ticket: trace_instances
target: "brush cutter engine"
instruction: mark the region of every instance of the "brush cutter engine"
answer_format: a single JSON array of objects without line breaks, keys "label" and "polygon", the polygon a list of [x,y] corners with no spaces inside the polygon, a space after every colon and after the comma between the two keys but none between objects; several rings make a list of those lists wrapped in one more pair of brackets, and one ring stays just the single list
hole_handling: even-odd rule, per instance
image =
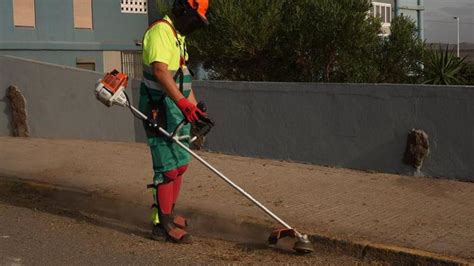
[{"label": "brush cutter engine", "polygon": [[127,98],[124,91],[127,86],[128,82],[128,76],[115,70],[111,72],[106,74],[103,79],[100,79],[96,85],[95,93],[97,99],[105,105],[109,107],[113,105],[118,105],[123,107],[127,107],[128,103]]}]

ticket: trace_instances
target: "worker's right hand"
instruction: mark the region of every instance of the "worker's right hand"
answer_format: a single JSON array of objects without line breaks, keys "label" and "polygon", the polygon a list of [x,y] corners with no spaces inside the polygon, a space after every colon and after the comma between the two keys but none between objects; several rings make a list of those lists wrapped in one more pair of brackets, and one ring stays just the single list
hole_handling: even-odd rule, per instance
[{"label": "worker's right hand", "polygon": [[207,113],[205,113],[198,108],[197,107],[197,106],[193,104],[185,98],[181,98],[176,104],[183,114],[187,122],[192,123],[193,123],[198,120],[200,116],[205,117]]}]

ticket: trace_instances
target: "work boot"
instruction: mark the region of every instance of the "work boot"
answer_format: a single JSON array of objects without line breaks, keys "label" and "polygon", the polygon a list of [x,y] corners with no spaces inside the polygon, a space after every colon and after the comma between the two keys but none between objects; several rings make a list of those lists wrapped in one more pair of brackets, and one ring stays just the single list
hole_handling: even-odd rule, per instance
[{"label": "work boot", "polygon": [[192,239],[190,235],[185,231],[174,224],[174,220],[173,215],[170,214],[166,215],[164,214],[160,216],[160,222],[167,236],[167,239],[175,243],[183,243],[188,244],[192,243]]},{"label": "work boot", "polygon": [[162,224],[156,224],[158,225],[153,225],[151,236],[151,239],[158,241],[165,241],[167,238],[167,234],[165,230],[161,225]]}]

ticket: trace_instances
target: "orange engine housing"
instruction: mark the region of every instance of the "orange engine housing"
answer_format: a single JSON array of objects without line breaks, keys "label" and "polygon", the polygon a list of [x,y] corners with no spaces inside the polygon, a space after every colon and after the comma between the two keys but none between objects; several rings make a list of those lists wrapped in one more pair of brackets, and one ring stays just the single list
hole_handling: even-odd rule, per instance
[{"label": "orange engine housing", "polygon": [[127,88],[128,82],[128,76],[125,74],[118,71],[114,69],[114,70],[109,73],[107,73],[104,77],[101,82],[107,90],[109,90],[112,94],[112,95],[116,93],[122,86]]}]

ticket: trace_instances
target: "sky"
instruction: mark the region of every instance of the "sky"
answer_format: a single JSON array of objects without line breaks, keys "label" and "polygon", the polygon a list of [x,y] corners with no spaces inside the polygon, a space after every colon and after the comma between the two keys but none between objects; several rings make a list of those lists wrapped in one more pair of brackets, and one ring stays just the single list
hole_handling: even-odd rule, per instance
[{"label": "sky", "polygon": [[428,42],[457,43],[457,22],[452,18],[456,16],[461,18],[460,29],[460,41],[474,43],[474,0],[424,0],[425,12],[425,37]]}]

